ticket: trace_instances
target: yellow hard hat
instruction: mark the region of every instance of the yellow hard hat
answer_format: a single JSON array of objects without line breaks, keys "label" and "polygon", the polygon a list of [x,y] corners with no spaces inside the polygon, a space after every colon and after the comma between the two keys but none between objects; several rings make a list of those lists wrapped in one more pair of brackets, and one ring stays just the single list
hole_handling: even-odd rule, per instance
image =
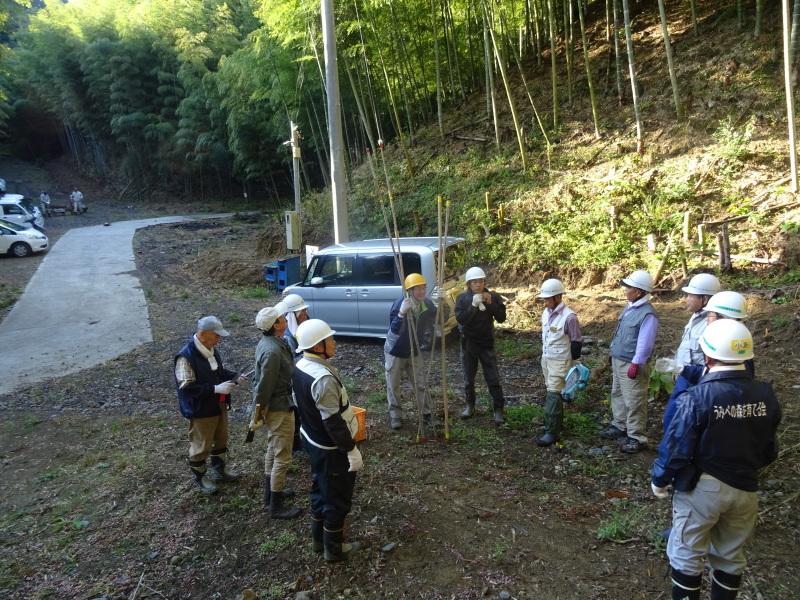
[{"label": "yellow hard hat", "polygon": [[418,285],[427,285],[427,283],[423,276],[417,273],[412,273],[405,278],[404,287],[407,290]]}]

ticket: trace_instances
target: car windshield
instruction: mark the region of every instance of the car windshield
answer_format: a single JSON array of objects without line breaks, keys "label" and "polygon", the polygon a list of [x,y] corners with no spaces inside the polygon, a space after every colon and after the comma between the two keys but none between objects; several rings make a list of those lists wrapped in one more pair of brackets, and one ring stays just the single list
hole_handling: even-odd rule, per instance
[{"label": "car windshield", "polygon": [[31,201],[27,198],[22,198],[19,202],[29,213],[34,214],[35,212],[35,207]]},{"label": "car windshield", "polygon": [[[447,246],[445,250],[445,258],[444,281],[454,279],[458,279],[460,275],[464,272],[466,265],[466,246],[463,241]],[[438,251],[434,251],[434,264],[437,270],[439,264]]]},{"label": "car windshield", "polygon": [[18,232],[24,231],[27,229],[15,223],[13,223],[6,221],[0,220],[0,225],[8,228]]}]

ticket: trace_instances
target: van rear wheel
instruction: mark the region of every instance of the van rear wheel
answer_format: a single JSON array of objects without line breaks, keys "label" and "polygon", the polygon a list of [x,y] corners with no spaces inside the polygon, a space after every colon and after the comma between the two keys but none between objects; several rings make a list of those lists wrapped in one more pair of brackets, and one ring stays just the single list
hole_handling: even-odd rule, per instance
[{"label": "van rear wheel", "polygon": [[27,256],[32,253],[31,247],[23,242],[17,242],[12,245],[8,252],[14,256],[22,258]]}]

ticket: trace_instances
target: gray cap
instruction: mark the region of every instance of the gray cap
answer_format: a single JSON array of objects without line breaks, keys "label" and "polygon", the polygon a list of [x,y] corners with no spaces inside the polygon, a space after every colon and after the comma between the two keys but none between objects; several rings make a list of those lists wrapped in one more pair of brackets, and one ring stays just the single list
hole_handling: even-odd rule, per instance
[{"label": "gray cap", "polygon": [[198,330],[212,331],[223,337],[231,335],[224,329],[221,321],[216,316],[206,316],[198,320]]},{"label": "gray cap", "polygon": [[269,331],[280,316],[285,315],[287,311],[287,306],[282,302],[280,302],[273,307],[268,307],[261,309],[257,315],[255,321],[256,326],[263,331]]}]

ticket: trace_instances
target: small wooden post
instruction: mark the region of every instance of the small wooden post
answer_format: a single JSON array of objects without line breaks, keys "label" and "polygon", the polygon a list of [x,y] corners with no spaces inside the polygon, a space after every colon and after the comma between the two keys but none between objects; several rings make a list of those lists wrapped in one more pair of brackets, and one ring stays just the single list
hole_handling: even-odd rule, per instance
[{"label": "small wooden post", "polygon": [[609,208],[610,218],[610,228],[611,232],[615,232],[616,227],[617,207],[613,205]]},{"label": "small wooden post", "polygon": [[648,234],[647,237],[647,244],[648,250],[653,254],[656,250],[656,244],[655,235],[653,234]]},{"label": "small wooden post", "polygon": [[501,228],[504,224],[504,204],[500,202],[498,212],[497,210],[498,223]]},{"label": "small wooden post", "polygon": [[690,240],[690,233],[692,222],[692,215],[691,211],[684,212],[683,227],[683,241],[687,244]]},{"label": "small wooden post", "polygon": [[700,262],[703,262],[705,257],[705,248],[706,238],[705,225],[701,223],[697,225],[697,243],[700,249],[700,256],[699,258]]},{"label": "small wooden post", "polygon": [[485,192],[485,201],[487,213],[491,211],[490,192],[486,191],[488,192]]}]

